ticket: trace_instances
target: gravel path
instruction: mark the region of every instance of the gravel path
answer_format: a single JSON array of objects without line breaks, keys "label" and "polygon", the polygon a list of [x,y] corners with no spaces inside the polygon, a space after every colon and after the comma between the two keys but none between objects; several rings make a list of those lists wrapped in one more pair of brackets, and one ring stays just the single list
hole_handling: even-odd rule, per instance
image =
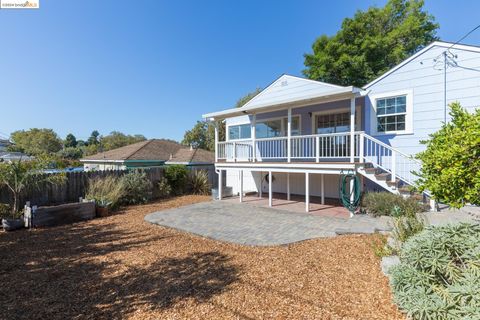
[{"label": "gravel path", "polygon": [[271,247],[250,247],[216,241],[162,227],[145,222],[143,217],[148,213],[208,200],[209,197],[188,196],[126,209],[113,216],[70,225],[31,231],[0,233],[0,319],[400,319],[404,318],[393,304],[387,280],[380,272],[379,261],[372,252],[372,236],[344,236],[306,241],[290,245]]}]

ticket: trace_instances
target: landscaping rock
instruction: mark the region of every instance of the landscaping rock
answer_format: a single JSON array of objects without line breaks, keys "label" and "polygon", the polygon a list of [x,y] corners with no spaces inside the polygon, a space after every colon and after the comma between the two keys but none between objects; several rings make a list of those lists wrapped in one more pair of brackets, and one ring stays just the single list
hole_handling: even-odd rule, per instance
[{"label": "landscaping rock", "polygon": [[372,234],[375,232],[375,228],[368,226],[352,226],[354,227],[346,228],[337,228],[336,227],[335,232],[337,235],[356,234]]},{"label": "landscaping rock", "polygon": [[381,261],[381,269],[384,275],[389,276],[388,271],[390,268],[400,263],[400,260],[398,256],[386,256],[388,257],[383,257]]}]

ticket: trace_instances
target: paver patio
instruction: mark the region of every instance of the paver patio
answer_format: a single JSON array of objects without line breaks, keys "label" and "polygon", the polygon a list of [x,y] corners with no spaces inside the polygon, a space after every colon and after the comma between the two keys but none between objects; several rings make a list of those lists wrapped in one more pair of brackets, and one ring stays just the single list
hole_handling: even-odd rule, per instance
[{"label": "paver patio", "polygon": [[145,220],[152,223],[177,229],[213,239],[240,244],[263,246],[288,244],[314,238],[325,237],[333,237],[340,233],[371,233],[390,229],[388,224],[389,220],[385,217],[377,218],[366,216],[356,216],[352,218],[296,212],[291,212],[283,210],[263,207],[246,203],[234,203],[230,201],[212,201],[153,213],[146,216]]}]

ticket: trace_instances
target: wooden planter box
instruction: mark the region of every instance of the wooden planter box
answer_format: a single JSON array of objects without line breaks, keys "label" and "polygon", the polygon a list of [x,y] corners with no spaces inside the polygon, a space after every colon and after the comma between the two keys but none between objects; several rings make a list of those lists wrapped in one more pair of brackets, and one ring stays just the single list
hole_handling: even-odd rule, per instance
[{"label": "wooden planter box", "polygon": [[78,203],[71,203],[54,206],[38,207],[32,215],[32,223],[33,227],[39,227],[52,226],[66,224],[95,218],[95,202],[80,202]]}]

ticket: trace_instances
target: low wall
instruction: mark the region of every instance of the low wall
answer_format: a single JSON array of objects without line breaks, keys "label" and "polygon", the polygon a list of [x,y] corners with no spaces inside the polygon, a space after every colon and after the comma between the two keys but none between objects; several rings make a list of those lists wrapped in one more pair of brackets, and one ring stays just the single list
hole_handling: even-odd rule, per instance
[{"label": "low wall", "polygon": [[[26,219],[30,218],[33,227],[40,227],[53,226],[87,220],[93,219],[95,216],[95,202],[80,202],[78,203],[72,203],[55,206],[38,207],[29,218],[27,213]],[[27,210],[28,214],[32,210]]]}]

